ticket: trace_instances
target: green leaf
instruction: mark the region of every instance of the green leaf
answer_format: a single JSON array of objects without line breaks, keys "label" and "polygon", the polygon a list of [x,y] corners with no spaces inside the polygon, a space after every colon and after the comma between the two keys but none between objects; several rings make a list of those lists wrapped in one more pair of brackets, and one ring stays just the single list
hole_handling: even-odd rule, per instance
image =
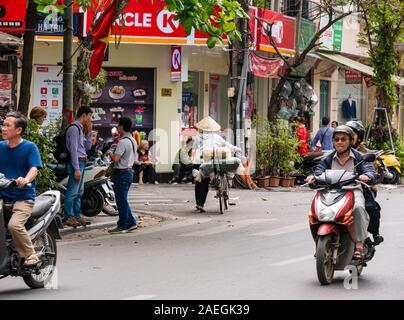
[{"label": "green leaf", "polygon": [[215,47],[216,43],[218,42],[218,38],[213,36],[211,36],[207,41],[207,45],[209,49],[210,47],[210,49],[214,47]]}]

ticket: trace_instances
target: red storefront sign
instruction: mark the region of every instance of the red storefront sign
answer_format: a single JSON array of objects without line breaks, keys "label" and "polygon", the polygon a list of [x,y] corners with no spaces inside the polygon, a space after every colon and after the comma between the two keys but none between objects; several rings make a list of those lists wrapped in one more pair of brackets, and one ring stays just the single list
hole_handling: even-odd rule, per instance
[{"label": "red storefront sign", "polygon": [[251,17],[250,22],[251,33],[255,44],[255,49],[259,51],[263,51],[275,53],[276,52],[270,43],[270,38],[266,31],[269,27],[269,24],[272,24],[272,32],[271,36],[280,52],[281,53],[287,55],[294,55],[295,51],[295,18],[285,16],[279,13],[264,9],[251,7],[249,12]]},{"label": "red storefront sign", "polygon": [[[122,36],[121,43],[128,43],[164,44],[202,45],[206,45],[206,41],[210,36],[201,32],[193,31],[191,35],[187,37],[185,31],[178,21],[174,21],[175,14],[165,10],[165,1],[159,0],[152,1],[146,0],[130,0],[129,4],[122,13],[121,25],[123,24]],[[86,19],[86,33],[89,30],[93,22],[94,12],[88,11]],[[114,37],[115,27],[111,29],[111,37]],[[116,21],[117,26],[119,20]]]},{"label": "red storefront sign", "polygon": [[353,72],[355,71],[345,70],[345,83],[348,84],[362,84],[362,77],[361,73]]},{"label": "red storefront sign", "polygon": [[12,34],[19,35],[24,33],[25,26],[26,4],[26,0],[11,0],[7,1],[0,1],[0,31],[3,32]]},{"label": "red storefront sign", "polygon": [[264,58],[260,57],[253,52],[250,52],[250,68],[254,75],[259,77],[270,78],[279,78],[282,73],[284,64],[283,60],[279,58],[275,59]]},{"label": "red storefront sign", "polygon": [[182,67],[181,69],[182,62],[181,47],[179,46],[173,46],[171,49],[171,78],[170,76],[171,81],[181,81],[181,77]]},{"label": "red storefront sign", "polygon": [[367,74],[364,78],[366,85],[368,88],[374,85],[373,80],[374,79],[370,76],[368,75]]}]

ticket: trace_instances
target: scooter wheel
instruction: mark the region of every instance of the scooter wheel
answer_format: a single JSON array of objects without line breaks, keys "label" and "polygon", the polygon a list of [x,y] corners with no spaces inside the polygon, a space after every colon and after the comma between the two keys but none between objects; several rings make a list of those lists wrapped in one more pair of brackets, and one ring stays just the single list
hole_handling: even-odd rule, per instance
[{"label": "scooter wheel", "polygon": [[322,285],[328,285],[332,283],[334,272],[333,256],[334,248],[332,235],[320,236],[317,243],[316,256],[316,264],[317,274],[319,281]]}]

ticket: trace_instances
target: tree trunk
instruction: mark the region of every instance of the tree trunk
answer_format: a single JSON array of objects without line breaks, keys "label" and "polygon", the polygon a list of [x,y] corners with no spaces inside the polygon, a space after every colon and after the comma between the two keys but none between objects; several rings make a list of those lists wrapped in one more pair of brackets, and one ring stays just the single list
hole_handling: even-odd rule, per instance
[{"label": "tree trunk", "polygon": [[31,95],[31,86],[33,67],[33,57],[34,47],[35,33],[37,18],[37,6],[33,0],[29,0],[25,20],[26,30],[23,38],[24,42],[23,51],[22,72],[20,90],[18,109],[20,112],[27,116],[28,114],[29,106]]}]

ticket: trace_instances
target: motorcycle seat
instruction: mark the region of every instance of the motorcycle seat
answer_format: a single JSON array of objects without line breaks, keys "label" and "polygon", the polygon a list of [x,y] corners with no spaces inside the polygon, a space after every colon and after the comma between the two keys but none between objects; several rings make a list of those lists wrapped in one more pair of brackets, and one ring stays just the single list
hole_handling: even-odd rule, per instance
[{"label": "motorcycle seat", "polygon": [[37,197],[36,196],[34,207],[31,216],[31,218],[38,218],[44,215],[52,206],[55,202],[56,200],[53,196],[47,195],[41,195]]},{"label": "motorcycle seat", "polygon": [[52,170],[55,174],[57,177],[66,175],[66,164],[46,164],[46,166]]}]

